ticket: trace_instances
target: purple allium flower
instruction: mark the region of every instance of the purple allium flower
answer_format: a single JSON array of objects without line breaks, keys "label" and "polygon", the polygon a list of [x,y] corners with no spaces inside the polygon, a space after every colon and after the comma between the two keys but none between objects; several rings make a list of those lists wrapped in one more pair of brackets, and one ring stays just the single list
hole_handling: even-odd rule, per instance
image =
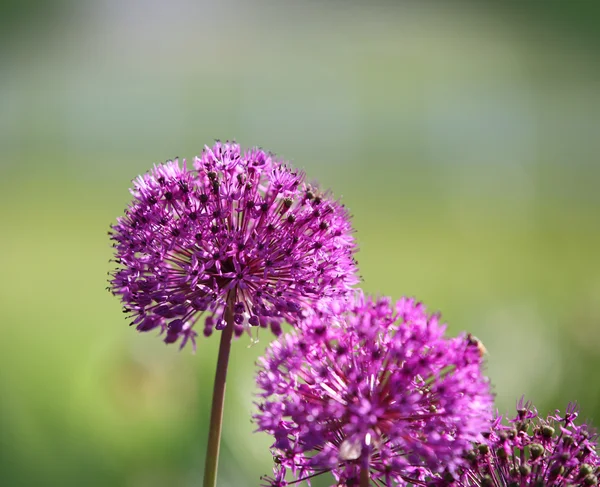
[{"label": "purple allium flower", "polygon": [[111,231],[117,262],[123,266],[115,271],[110,283],[114,294],[119,295],[139,331],[158,329],[165,334],[165,342],[172,343],[181,339],[181,347],[196,337],[195,326],[202,314],[206,315],[203,332],[206,336],[225,327],[225,307],[232,306],[237,337],[250,326],[270,326],[274,334],[279,334],[282,320],[294,322],[320,299],[344,296],[358,280],[354,258],[355,246],[347,210],[326,192],[322,192],[305,182],[303,173],[295,171],[262,150],[252,149],[242,153],[239,145],[234,143],[217,143],[194,159],[193,170],[175,160],[159,165],[134,181],[133,200]]},{"label": "purple allium flower", "polygon": [[276,464],[274,477],[262,479],[272,486],[293,484],[329,471],[340,485],[358,485],[361,470],[367,469],[375,485],[402,485],[424,478],[429,472],[454,471],[464,462],[464,455],[489,427],[492,416],[492,398],[488,381],[482,374],[482,354],[477,342],[469,335],[446,339],[437,314],[428,315],[423,305],[405,297],[394,305],[386,297],[374,300],[358,294],[357,299],[335,315],[315,314],[304,320],[295,331],[272,343],[260,360],[257,383],[261,392],[255,419],[258,429],[274,436],[272,448]]},{"label": "purple allium flower", "polygon": [[517,405],[517,415],[508,420],[508,424],[502,424],[502,417],[498,416],[493,422],[491,430],[485,441],[467,454],[469,465],[454,476],[446,474],[437,479],[426,484],[432,487],[552,487],[597,486],[600,473],[600,462],[596,452],[597,436],[585,424],[577,426],[574,422],[578,415],[578,407],[572,403],[567,406],[566,414],[562,415],[558,411],[544,419],[539,417],[535,408],[521,399]]}]

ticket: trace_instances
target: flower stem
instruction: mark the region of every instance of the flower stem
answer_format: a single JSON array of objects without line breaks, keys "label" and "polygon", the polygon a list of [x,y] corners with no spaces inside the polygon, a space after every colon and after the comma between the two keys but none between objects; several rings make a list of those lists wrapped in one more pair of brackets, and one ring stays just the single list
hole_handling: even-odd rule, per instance
[{"label": "flower stem", "polygon": [[369,487],[370,485],[370,473],[369,466],[364,466],[361,468],[360,477],[360,487]]},{"label": "flower stem", "polygon": [[233,318],[234,315],[233,310],[235,302],[235,293],[230,292],[227,301],[225,312],[225,317],[226,325],[221,334],[213,392],[210,422],[204,476],[204,487],[216,487],[218,461],[219,457],[223,413],[227,371],[231,346],[234,325]]}]

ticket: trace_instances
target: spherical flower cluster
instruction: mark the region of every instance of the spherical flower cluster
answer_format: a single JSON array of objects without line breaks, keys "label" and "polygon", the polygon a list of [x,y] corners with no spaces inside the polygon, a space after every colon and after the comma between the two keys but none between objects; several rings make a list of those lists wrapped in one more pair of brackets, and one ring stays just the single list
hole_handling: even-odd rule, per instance
[{"label": "spherical flower cluster", "polygon": [[481,432],[487,430],[492,417],[492,399],[488,381],[482,374],[482,353],[477,340],[468,335],[450,339],[444,337],[445,327],[440,325],[438,314],[428,315],[423,305],[411,299],[402,299],[393,305],[389,299],[369,299],[359,294],[356,300],[334,315],[313,315],[303,321],[296,331],[282,337],[271,345],[259,363],[257,382],[261,393],[255,420],[259,429],[275,436],[272,448],[276,464],[274,478],[264,478],[270,486],[289,485],[329,471],[340,485],[358,485],[360,476],[367,472],[374,485],[402,485],[424,479],[429,472],[454,471],[464,462],[464,454],[472,448],[472,441],[482,441]]},{"label": "spherical flower cluster", "polygon": [[597,435],[591,432],[586,425],[574,425],[579,412],[575,404],[569,404],[564,415],[558,411],[544,419],[539,417],[534,407],[529,403],[524,404],[522,398],[517,405],[517,415],[508,420],[508,424],[502,424],[502,416],[497,417],[485,442],[467,454],[469,465],[457,475],[446,474],[426,485],[433,487],[573,487],[597,486],[600,473],[600,461],[596,452]]},{"label": "spherical flower cluster", "polygon": [[282,321],[294,322],[318,301],[345,295],[358,280],[354,258],[355,246],[347,210],[329,195],[306,183],[302,172],[295,171],[258,148],[242,152],[239,145],[232,143],[218,143],[193,160],[194,170],[176,160],[159,165],[134,181],[132,203],[112,228],[111,236],[120,268],[115,271],[110,282],[113,293],[120,296],[133,324],[141,331],[160,329],[167,343],[181,341],[181,347],[196,337],[195,326],[202,314],[206,315],[203,332],[207,336],[226,327],[225,308],[230,309],[237,336],[250,326],[269,326],[278,335]]}]

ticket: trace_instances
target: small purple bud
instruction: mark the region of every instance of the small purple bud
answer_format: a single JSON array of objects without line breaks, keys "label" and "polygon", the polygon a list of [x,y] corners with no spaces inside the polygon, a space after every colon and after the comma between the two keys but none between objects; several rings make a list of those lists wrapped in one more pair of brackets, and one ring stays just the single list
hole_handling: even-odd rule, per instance
[{"label": "small purple bud", "polygon": [[270,324],[270,328],[272,333],[276,336],[280,336],[282,332],[281,324],[279,322],[275,321],[272,321],[268,324]]},{"label": "small purple bud", "polygon": [[145,332],[149,331],[155,328],[159,325],[159,319],[155,316],[146,316],[141,323],[136,326],[137,330]]},{"label": "small purple bud", "polygon": [[188,306],[183,304],[179,304],[181,305],[177,305],[173,306],[172,310],[172,314],[175,316],[179,315],[181,316],[185,315],[188,311]]},{"label": "small purple bud", "polygon": [[154,280],[149,281],[145,280],[147,281],[138,281],[137,284],[141,290],[147,293],[152,291],[156,288],[157,284]]},{"label": "small purple bud", "polygon": [[176,320],[171,321],[168,326],[168,333],[170,333],[179,334],[182,330],[184,324],[183,320],[179,319],[174,319]]},{"label": "small purple bud", "polygon": [[204,311],[208,309],[210,304],[210,299],[205,297],[197,297],[192,300],[191,304],[193,308],[199,311]]},{"label": "small purple bud", "polygon": [[138,295],[136,298],[137,304],[144,307],[150,305],[152,302],[152,298],[147,294],[141,294],[143,295]]},{"label": "small purple bud", "polygon": [[160,303],[161,303],[167,300],[168,296],[168,295],[161,291],[160,291],[152,294],[152,298],[155,302]]},{"label": "small purple bud", "polygon": [[167,332],[164,342],[168,344],[175,343],[178,339],[180,334],[176,333]]},{"label": "small purple bud", "polygon": [[165,304],[161,304],[156,308],[154,310],[155,314],[156,314],[165,318],[170,318],[174,316],[174,314],[171,307]]},{"label": "small purple bud", "polygon": [[187,298],[185,294],[181,293],[177,294],[174,294],[169,297],[168,300],[170,303],[179,305],[184,303],[185,302]]}]

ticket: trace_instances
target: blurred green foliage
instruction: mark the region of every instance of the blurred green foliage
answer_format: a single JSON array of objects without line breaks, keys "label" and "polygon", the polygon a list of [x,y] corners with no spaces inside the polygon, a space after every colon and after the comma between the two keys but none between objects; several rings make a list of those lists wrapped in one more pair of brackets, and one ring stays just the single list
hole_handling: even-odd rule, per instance
[{"label": "blurred green foliage", "polygon": [[[16,36],[2,58],[0,129],[0,269],[0,472],[4,486],[188,486],[200,484],[217,340],[201,340],[195,356],[164,345],[159,338],[128,328],[117,300],[104,290],[112,252],[105,232],[127,204],[129,181],[155,163],[178,155],[192,157],[215,138],[235,138],[244,145],[261,144],[288,159],[343,199],[354,215],[360,251],[358,258],[366,291],[393,296],[414,295],[445,316],[452,334],[467,328],[489,348],[489,373],[496,386],[498,409],[506,412],[523,392],[544,412],[578,399],[585,417],[600,425],[600,389],[595,375],[600,365],[600,229],[599,222],[600,76],[592,40],[549,28],[544,22],[528,24],[516,13],[498,17],[498,11],[462,3],[455,7],[375,6],[328,4],[197,6],[181,1],[172,8],[106,1],[88,5],[60,18],[38,39]],[[257,346],[244,336],[234,344],[226,408],[220,485],[258,485],[258,476],[270,470],[269,437],[252,434],[253,363],[272,337],[262,334]]]}]

